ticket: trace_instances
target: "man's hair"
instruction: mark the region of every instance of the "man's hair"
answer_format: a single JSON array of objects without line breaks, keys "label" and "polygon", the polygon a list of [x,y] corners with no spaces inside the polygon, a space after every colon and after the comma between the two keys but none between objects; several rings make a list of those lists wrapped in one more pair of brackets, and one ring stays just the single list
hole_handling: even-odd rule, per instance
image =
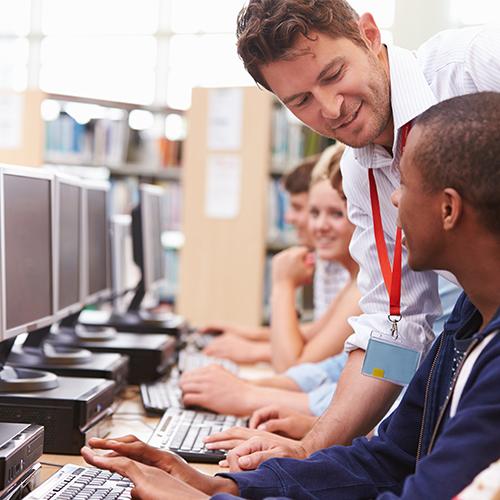
[{"label": "man's hair", "polygon": [[415,124],[421,132],[420,140],[413,153],[413,160],[421,172],[425,188],[433,193],[449,187],[454,189],[475,208],[482,223],[496,235],[500,234],[500,92],[482,92],[452,98],[439,103],[426,111],[416,119]]},{"label": "man's hair", "polygon": [[309,186],[313,169],[319,158],[320,154],[307,157],[289,172],[284,175],[283,180],[283,185],[288,193],[293,194],[298,194],[307,193],[309,190]]},{"label": "man's hair", "polygon": [[312,186],[321,181],[328,180],[334,189],[337,190],[342,199],[346,199],[342,189],[342,180],[340,168],[340,161],[344,152],[345,148],[344,144],[337,142],[336,143],[326,148],[321,155],[312,172],[310,186]]},{"label": "man's hair", "polygon": [[300,35],[313,40],[313,32],[325,34],[333,38],[346,38],[363,47],[367,47],[361,36],[358,24],[359,16],[346,0],[249,0],[249,4],[240,11],[237,22],[237,49],[246,69],[257,83],[270,90],[269,86],[263,77],[260,68],[262,66],[281,59],[292,59],[299,54],[292,49]]}]

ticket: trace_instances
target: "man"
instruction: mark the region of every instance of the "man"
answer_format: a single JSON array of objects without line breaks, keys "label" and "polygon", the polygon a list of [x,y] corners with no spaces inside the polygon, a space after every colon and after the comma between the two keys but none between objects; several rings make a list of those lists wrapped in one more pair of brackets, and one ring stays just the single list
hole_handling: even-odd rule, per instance
[{"label": "man", "polygon": [[487,92],[453,98],[435,105],[416,119],[401,161],[401,185],[393,195],[393,202],[398,207],[399,223],[404,230],[409,266],[418,272],[436,268],[447,270],[455,275],[465,291],[440,337],[412,380],[400,405],[381,425],[378,437],[356,439],[351,446],[331,446],[304,460],[281,458],[269,460],[257,470],[211,478],[195,471],[178,458],[150,447],[130,437],[118,441],[92,440],[90,445],[111,450],[121,456],[98,456],[87,448],[83,450],[84,458],[94,465],[127,475],[134,482],[139,499],[202,498],[215,494],[214,500],[233,498],[218,492],[240,494],[246,498],[286,497],[295,498],[341,499],[375,498],[379,500],[453,498],[482,470],[500,456],[500,397],[497,389],[500,382],[500,242],[500,171],[497,164],[500,153],[500,93]]},{"label": "man", "polygon": [[[333,444],[348,444],[356,437],[368,433],[386,413],[401,389],[388,381],[362,376],[361,369],[368,341],[372,332],[388,333],[390,329],[388,297],[378,262],[368,184],[368,169],[373,169],[379,195],[384,233],[389,255],[395,250],[396,212],[390,201],[390,193],[399,186],[399,165],[404,127],[434,104],[448,97],[486,90],[500,90],[500,30],[480,28],[447,31],[439,34],[426,43],[415,53],[396,47],[386,47],[381,43],[379,30],[370,14],[357,15],[345,0],[251,0],[238,19],[238,51],[248,71],[260,85],[271,91],[304,123],[325,136],[332,137],[350,146],[342,160],[343,186],[348,201],[349,217],[356,227],[350,249],[352,256],[360,265],[358,284],[362,297],[360,304],[364,314],[349,320],[355,333],[345,342],[349,357],[330,407],[300,443],[267,436],[253,442],[255,455],[241,458],[238,467],[248,469],[273,456],[306,457],[317,450]],[[433,340],[431,326],[439,311],[437,275],[429,271],[416,274],[409,268],[403,253],[401,304],[402,319],[398,326],[400,338],[411,344],[419,343],[425,351]],[[243,450],[236,448],[233,454],[242,456]]]}]

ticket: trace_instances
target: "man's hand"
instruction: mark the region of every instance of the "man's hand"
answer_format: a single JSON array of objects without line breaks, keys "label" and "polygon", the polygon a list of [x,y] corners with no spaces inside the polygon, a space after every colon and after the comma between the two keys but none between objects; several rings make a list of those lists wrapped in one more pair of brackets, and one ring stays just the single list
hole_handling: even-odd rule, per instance
[{"label": "man's hand", "polygon": [[270,359],[270,350],[269,343],[248,340],[231,334],[223,334],[212,341],[204,350],[204,354],[216,357],[229,359],[238,363],[252,363],[264,360],[263,350],[264,344],[269,352],[267,358]]},{"label": "man's hand", "polygon": [[89,441],[89,445],[97,449],[110,450],[111,452],[105,455],[99,454],[89,447],[82,448],[81,452],[84,459],[91,465],[116,472],[131,479],[135,486],[133,496],[142,499],[177,498],[200,499],[221,491],[234,491],[232,481],[226,484],[219,479],[201,473],[189,465],[180,457],[172,453],[159,450],[144,443],[134,436],[126,436],[118,439],[100,439],[94,438]]},{"label": "man's hand", "polygon": [[271,458],[280,458],[284,457],[304,459],[308,456],[307,452],[300,441],[297,441],[273,434],[260,431],[253,431],[259,434],[238,445],[228,453],[226,461],[222,461],[220,465],[229,467],[231,472],[235,472],[255,469],[263,462]]},{"label": "man's hand", "polygon": [[311,259],[308,247],[292,247],[281,252],[274,256],[272,260],[272,278],[273,286],[279,283],[286,283],[296,288],[303,286],[311,282],[314,274],[314,263]]},{"label": "man's hand", "polygon": [[258,388],[234,375],[224,368],[218,365],[210,365],[210,366],[197,369],[183,374],[179,384],[183,394],[182,402],[186,406],[200,406],[218,413],[229,414],[241,416],[248,415],[256,408],[256,394]]},{"label": "man's hand", "polygon": [[265,431],[243,427],[233,427],[222,432],[214,433],[204,438],[207,449],[224,450],[230,450],[240,445],[251,438],[257,436],[264,436],[266,435]]},{"label": "man's hand", "polygon": [[270,405],[257,410],[253,414],[250,419],[249,424],[250,428],[279,434],[294,439],[301,439],[311,430],[317,419],[317,417],[303,414],[292,410],[286,407],[275,405]]}]

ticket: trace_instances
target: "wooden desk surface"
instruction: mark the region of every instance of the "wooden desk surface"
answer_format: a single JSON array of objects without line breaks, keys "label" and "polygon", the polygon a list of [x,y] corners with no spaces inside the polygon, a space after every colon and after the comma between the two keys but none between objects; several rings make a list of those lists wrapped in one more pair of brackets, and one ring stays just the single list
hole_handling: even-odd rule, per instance
[{"label": "wooden desk surface", "polygon": [[[114,403],[114,413],[110,418],[110,430],[109,437],[117,437],[132,433],[142,440],[147,441],[151,433],[160,419],[160,416],[154,417],[147,415],[143,407],[138,386],[129,386]],[[41,459],[42,464],[41,477],[43,482],[58,470],[58,469],[66,464],[87,465],[81,456],[68,455],[44,454]],[[260,364],[255,366],[241,368],[240,375],[245,378],[255,378],[269,376],[273,373],[269,366],[264,364]],[[200,464],[193,463],[192,465],[202,472],[212,475],[216,473],[224,470],[216,464]]]}]

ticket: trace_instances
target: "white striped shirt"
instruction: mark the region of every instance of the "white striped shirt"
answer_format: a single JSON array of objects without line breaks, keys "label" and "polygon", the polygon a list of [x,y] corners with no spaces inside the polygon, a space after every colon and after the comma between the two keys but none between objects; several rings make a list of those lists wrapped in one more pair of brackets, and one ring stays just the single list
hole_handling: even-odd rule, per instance
[{"label": "white striped shirt", "polygon": [[[414,52],[392,46],[388,48],[392,108],[395,131],[392,157],[382,146],[372,144],[362,148],[347,148],[341,162],[344,189],[348,202],[348,217],[356,227],[350,246],[351,255],[359,264],[358,285],[362,295],[360,303],[363,315],[348,319],[355,332],[346,340],[346,351],[358,348],[366,349],[371,331],[388,332],[388,295],[382,278],[376,251],[370,203],[367,168],[373,167],[379,194],[383,224],[389,255],[393,254],[397,212],[391,202],[390,196],[399,185],[399,144],[401,127],[435,104],[450,97],[487,90],[500,91],[500,29],[482,27],[445,31],[436,35]],[[407,266],[407,250],[403,249],[401,309],[403,317],[399,329],[401,337],[428,348],[433,339],[432,322],[441,313],[436,272],[414,272]]]},{"label": "white striped shirt", "polygon": [[333,301],[350,280],[350,275],[346,268],[336,261],[327,261],[316,257],[313,292],[314,290],[314,319],[317,320],[325,314]]}]

